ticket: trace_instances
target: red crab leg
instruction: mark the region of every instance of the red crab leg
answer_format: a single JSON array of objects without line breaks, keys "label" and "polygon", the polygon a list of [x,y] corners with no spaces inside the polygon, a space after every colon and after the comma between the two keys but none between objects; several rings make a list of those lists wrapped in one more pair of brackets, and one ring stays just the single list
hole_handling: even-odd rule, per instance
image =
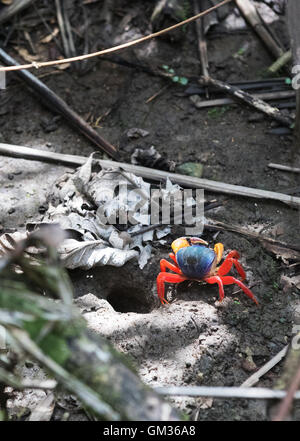
[{"label": "red crab leg", "polygon": [[162,304],[168,304],[168,301],[165,299],[164,294],[165,289],[164,284],[165,282],[170,283],[179,283],[187,279],[184,275],[174,274],[166,272],[162,272],[158,274],[157,279],[157,288],[158,296]]},{"label": "red crab leg", "polygon": [[177,265],[171,263],[165,259],[161,259],[160,262],[160,268],[161,272],[166,272],[166,268],[167,268],[176,273],[181,274],[182,274],[182,272]]},{"label": "red crab leg", "polygon": [[250,299],[252,299],[258,306],[258,302],[256,298],[250,289],[246,286],[239,280],[231,276],[223,276],[222,279],[224,285],[234,284],[234,283],[238,285]]},{"label": "red crab leg", "polygon": [[169,256],[174,262],[176,265],[177,266],[178,266],[176,258],[174,253],[170,253]]},{"label": "red crab leg", "polygon": [[203,279],[206,282],[210,284],[212,284],[217,283],[219,287],[219,292],[220,300],[221,302],[224,298],[224,292],[223,283],[221,277],[217,276],[210,276],[212,277],[207,277]]},{"label": "red crab leg", "polygon": [[246,275],[244,270],[242,266],[238,261],[237,259],[240,257],[238,252],[234,250],[228,254],[222,265],[221,264],[218,270],[218,274],[219,276],[223,276],[227,274],[230,270],[233,264],[236,268],[238,272],[242,279],[242,281],[246,279]]}]

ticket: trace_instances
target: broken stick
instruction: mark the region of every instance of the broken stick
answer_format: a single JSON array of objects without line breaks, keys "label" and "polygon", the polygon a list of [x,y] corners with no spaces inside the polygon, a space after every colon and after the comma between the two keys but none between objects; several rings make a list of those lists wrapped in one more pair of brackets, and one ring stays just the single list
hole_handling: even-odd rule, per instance
[{"label": "broken stick", "polygon": [[293,121],[290,117],[285,115],[276,108],[271,106],[263,100],[256,98],[252,95],[234,86],[232,86],[219,80],[214,79],[210,77],[201,77],[200,82],[202,84],[210,85],[230,95],[237,100],[246,104],[267,115],[271,118],[274,119],[280,123],[285,126],[292,127]]},{"label": "broken stick", "polygon": [[286,51],[288,52],[282,53],[284,54],[280,57],[267,69],[269,73],[273,75],[277,73],[280,69],[292,59],[292,51],[290,50]]}]

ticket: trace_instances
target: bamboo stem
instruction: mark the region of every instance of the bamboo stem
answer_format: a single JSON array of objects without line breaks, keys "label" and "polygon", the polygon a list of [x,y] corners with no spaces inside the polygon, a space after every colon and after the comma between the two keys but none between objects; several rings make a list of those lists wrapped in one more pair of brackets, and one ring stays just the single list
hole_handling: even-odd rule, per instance
[{"label": "bamboo stem", "polygon": [[265,45],[276,59],[282,56],[283,51],[278,45],[269,31],[265,26],[257,12],[256,8],[253,3],[250,2],[250,0],[235,0],[236,4],[238,7],[241,13],[250,26],[251,26],[261,39]]},{"label": "bamboo stem", "polygon": [[[266,199],[283,202],[293,207],[300,208],[300,198],[276,192],[247,187],[188,176],[125,163],[107,160],[97,160],[101,167],[106,168],[120,168],[127,172],[133,173],[146,179],[157,181],[161,181],[168,178],[184,187],[191,188],[200,188],[209,191],[240,196],[253,198]],[[79,166],[84,165],[88,158],[83,156],[72,155],[49,152],[22,146],[18,146],[0,143],[0,154],[26,159],[39,160],[63,164],[71,166]]]}]

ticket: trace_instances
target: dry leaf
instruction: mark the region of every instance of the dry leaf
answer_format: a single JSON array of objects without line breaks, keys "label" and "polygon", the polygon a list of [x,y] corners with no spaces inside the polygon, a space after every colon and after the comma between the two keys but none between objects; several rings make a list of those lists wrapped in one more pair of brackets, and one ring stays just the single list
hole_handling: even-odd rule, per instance
[{"label": "dry leaf", "polygon": [[24,48],[15,47],[15,49],[18,53],[24,60],[28,62],[41,61],[39,55],[35,55],[29,54],[28,50]]},{"label": "dry leaf", "polygon": [[51,418],[55,407],[55,397],[53,393],[49,393],[43,400],[39,402],[37,406],[32,411],[30,417],[29,415],[28,421],[50,421]]},{"label": "dry leaf", "polygon": [[261,242],[262,244],[267,250],[275,255],[277,259],[282,259],[282,261],[286,264],[288,264],[290,259],[291,260],[296,261],[300,261],[300,252],[287,248],[275,245],[263,240]]},{"label": "dry leaf", "polygon": [[60,64],[56,65],[56,68],[60,70],[64,70],[70,67],[71,63],[62,63],[64,64]]},{"label": "dry leaf", "polygon": [[118,267],[122,266],[129,260],[133,258],[137,258],[139,254],[138,251],[132,250],[122,250],[110,247],[108,247],[106,242],[102,240],[80,242],[73,239],[66,239],[58,250],[63,264],[67,269],[81,268],[87,270],[97,266],[111,265]]},{"label": "dry leaf", "polygon": [[55,27],[51,34],[48,35],[39,41],[41,42],[39,43],[46,44],[52,41],[54,37],[56,37],[57,36],[59,32],[59,28],[57,27]]},{"label": "dry leaf", "polygon": [[[55,223],[70,233],[69,238],[63,241],[58,250],[63,263],[66,268],[72,269],[76,268],[89,269],[95,266],[110,265],[118,267],[124,265],[130,259],[137,258],[141,269],[146,265],[151,256],[152,248],[148,241],[152,241],[154,232],[159,240],[170,233],[170,227],[162,227],[131,237],[131,233],[139,231],[142,225],[150,225],[151,219],[149,214],[150,198],[150,185],[141,178],[131,173],[120,172],[115,170],[102,170],[97,173],[93,171],[93,154],[84,165],[78,168],[75,172],[64,175],[55,184],[54,192],[50,196],[51,201],[42,223],[28,224],[27,227],[37,227]],[[127,215],[130,211],[136,224],[127,226],[127,231],[114,225],[120,220],[120,213]],[[163,197],[167,197],[180,188],[168,179],[166,185],[166,189],[162,191]],[[147,207],[145,214],[137,208],[141,200]],[[119,187],[124,184],[124,188]]]},{"label": "dry leaf", "polygon": [[213,403],[213,398],[207,397],[209,398],[206,398],[202,397],[204,398],[199,398],[198,402],[199,402],[198,408],[201,409],[207,409],[212,407]]},{"label": "dry leaf", "polygon": [[282,287],[282,289],[285,294],[289,292],[294,288],[298,288],[296,289],[300,290],[300,275],[292,277],[290,277],[282,275],[280,280]]},{"label": "dry leaf", "polygon": [[26,232],[17,232],[19,231],[12,233],[6,233],[1,236],[0,237],[0,256],[3,256],[9,252],[13,251],[17,242],[24,239],[28,237],[28,233]]}]

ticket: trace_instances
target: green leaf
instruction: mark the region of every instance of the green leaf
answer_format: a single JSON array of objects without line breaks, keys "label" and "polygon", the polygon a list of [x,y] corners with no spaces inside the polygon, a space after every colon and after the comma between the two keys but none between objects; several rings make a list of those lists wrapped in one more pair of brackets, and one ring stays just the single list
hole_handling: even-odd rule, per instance
[{"label": "green leaf", "polygon": [[188,79],[185,77],[180,77],[179,82],[180,84],[184,85],[184,86],[188,84]]}]

